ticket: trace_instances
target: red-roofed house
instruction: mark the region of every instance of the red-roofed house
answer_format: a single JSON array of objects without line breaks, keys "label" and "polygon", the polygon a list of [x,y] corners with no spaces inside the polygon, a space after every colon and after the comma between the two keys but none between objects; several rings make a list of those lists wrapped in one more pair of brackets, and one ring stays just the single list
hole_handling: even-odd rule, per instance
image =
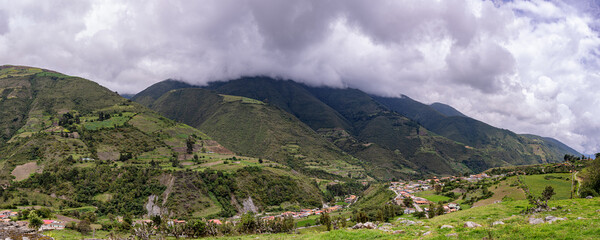
[{"label": "red-roofed house", "polygon": [[214,223],[218,225],[220,225],[223,223],[218,219],[211,219],[207,221],[213,223]]}]

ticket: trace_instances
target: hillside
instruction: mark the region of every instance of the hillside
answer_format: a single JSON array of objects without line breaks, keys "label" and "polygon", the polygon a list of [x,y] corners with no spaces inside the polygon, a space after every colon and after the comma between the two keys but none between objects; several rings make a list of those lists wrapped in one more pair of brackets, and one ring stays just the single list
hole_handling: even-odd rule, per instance
[{"label": "hillside", "polygon": [[502,159],[510,164],[518,165],[525,164],[557,162],[563,161],[563,156],[567,154],[579,155],[581,154],[556,140],[532,135],[522,135],[516,134],[508,130],[496,128],[480,121],[465,116],[461,113],[447,105],[439,104],[426,105],[411,99],[405,96],[401,98],[393,98],[375,97],[373,98],[390,109],[417,121],[431,131],[448,138],[485,151],[493,158]]},{"label": "hillside", "polygon": [[112,214],[141,216],[150,213],[188,218],[208,216],[231,216],[247,209],[246,202],[252,199],[256,209],[265,209],[270,206],[284,204],[294,206],[319,206],[322,201],[322,193],[308,177],[276,162],[237,155],[204,133],[192,127],[170,120],[91,81],[37,68],[13,66],[0,66],[0,166],[0,183],[3,187],[0,200],[0,208],[41,205],[57,209],[87,206],[95,208],[100,215]]},{"label": "hillside", "polygon": [[[370,96],[358,90],[350,89],[314,88],[291,81],[284,81],[261,77],[254,77],[210,84],[206,88],[221,94],[257,99],[266,104],[265,108],[273,106],[286,111],[332,142],[339,148],[364,162],[363,167],[373,176],[380,179],[403,178],[411,178],[426,174],[458,174],[468,171],[481,171],[491,167],[530,163],[536,159],[527,159],[521,162],[508,163],[500,159],[505,156],[491,156],[490,152],[468,147],[459,141],[449,139],[429,131],[416,122],[390,110]],[[234,132],[227,137],[220,137],[219,140],[232,149],[255,156],[260,156],[247,147],[262,145],[249,138],[242,144],[232,136],[247,135],[246,130],[257,131],[257,129],[245,124],[222,121],[220,129],[209,130],[211,124],[200,127],[207,119],[199,115],[211,116],[224,105],[217,105],[211,100],[187,97],[174,99],[175,103],[161,102],[165,107],[157,108],[152,106],[156,103],[145,102],[146,105],[170,117],[200,128],[204,131],[210,131],[210,135],[226,135],[225,130]],[[167,93],[169,89],[188,88],[193,86],[171,81],[166,81],[154,85],[136,95],[133,99],[160,99],[156,94]],[[189,105],[200,111],[181,108]],[[278,116],[278,114],[268,114],[263,117]],[[237,109],[241,114],[246,111]],[[233,114],[233,110],[225,113]],[[227,119],[233,119],[230,114]],[[194,106],[201,103],[201,107]]]},{"label": "hillside", "polygon": [[345,178],[349,176],[359,179],[367,177],[357,161],[320,136],[294,116],[274,106],[253,99],[228,95],[221,95],[208,90],[196,88],[187,88],[169,91],[151,104],[152,108],[165,116],[185,123],[200,129],[224,144],[228,148],[243,155],[273,160],[292,167],[297,170],[309,175],[325,178]]},{"label": "hillside", "polygon": [[[406,97],[400,98],[386,98],[371,96],[359,90],[353,89],[338,89],[323,87],[311,87],[288,80],[277,80],[265,77],[247,77],[242,79],[212,83],[205,87],[217,93],[259,100],[269,106],[274,106],[291,114],[334,144],[339,148],[364,162],[363,167],[373,176],[380,179],[409,178],[430,174],[460,174],[467,171],[478,172],[495,167],[560,161],[564,154],[571,153],[572,149],[544,138],[518,135],[507,130],[498,129],[479,121],[467,117],[452,107],[439,103],[428,106]],[[165,81],[154,85],[136,95],[133,99],[156,99],[161,98],[157,94],[164,93],[171,89],[194,87],[180,82]],[[170,116],[195,126],[199,126],[198,119],[191,119],[181,112],[179,116]],[[219,139],[227,146],[234,146],[227,137]],[[168,111],[170,108],[164,108],[158,112]],[[144,102],[148,107],[153,104]]]}]

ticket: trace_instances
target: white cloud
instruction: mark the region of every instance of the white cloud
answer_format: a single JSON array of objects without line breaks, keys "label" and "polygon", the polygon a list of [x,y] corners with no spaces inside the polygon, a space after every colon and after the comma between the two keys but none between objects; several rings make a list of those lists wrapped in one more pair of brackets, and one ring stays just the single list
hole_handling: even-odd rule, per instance
[{"label": "white cloud", "polygon": [[316,85],[356,87],[374,94],[397,96],[405,94],[422,102],[445,102],[469,115],[499,127],[557,138],[581,151],[590,152],[600,151],[600,122],[594,117],[600,115],[596,93],[600,88],[600,39],[598,35],[600,11],[597,2],[567,0],[533,1],[427,0],[384,0],[375,2],[356,0],[313,0],[285,2],[277,0],[238,1],[228,0],[200,1],[119,1],[113,0],[91,1],[18,1],[0,0],[0,63],[38,66],[88,78],[119,92],[136,92],[165,78],[177,78],[201,84],[213,80],[224,80],[246,75],[265,75],[286,77]]}]

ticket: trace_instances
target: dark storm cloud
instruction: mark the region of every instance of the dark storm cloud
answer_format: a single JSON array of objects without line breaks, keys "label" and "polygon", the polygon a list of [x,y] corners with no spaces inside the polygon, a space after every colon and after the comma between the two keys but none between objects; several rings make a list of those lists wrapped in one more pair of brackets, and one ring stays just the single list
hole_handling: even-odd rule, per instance
[{"label": "dark storm cloud", "polygon": [[600,91],[599,57],[600,41],[597,30],[598,12],[594,1],[543,1],[417,0],[384,0],[380,1],[340,0],[312,0],[282,1],[278,0],[150,1],[18,1],[0,0],[0,63],[38,66],[88,78],[119,92],[137,92],[154,83],[167,78],[177,78],[198,84],[216,80],[226,80],[246,75],[265,75],[294,79],[308,84],[359,88],[370,93],[388,96],[406,95],[425,102],[445,102],[472,116],[503,128],[555,137],[580,150],[589,152],[598,151],[600,124],[596,119],[600,110],[587,107],[600,104],[593,95],[584,93]]}]

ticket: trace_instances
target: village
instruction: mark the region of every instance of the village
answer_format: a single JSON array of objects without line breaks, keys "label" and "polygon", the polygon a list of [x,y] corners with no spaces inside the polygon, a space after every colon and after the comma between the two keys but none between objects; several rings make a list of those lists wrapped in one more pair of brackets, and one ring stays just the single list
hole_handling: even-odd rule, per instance
[{"label": "village", "polygon": [[[428,206],[436,203],[422,197],[415,196],[416,193],[424,191],[435,190],[436,187],[440,188],[444,186],[444,182],[451,181],[458,181],[477,182],[483,179],[502,177],[500,175],[494,176],[490,176],[484,172],[479,174],[462,177],[453,176],[440,178],[434,177],[429,179],[412,181],[396,181],[390,182],[389,189],[395,192],[396,196],[393,200],[393,204],[404,206],[404,214],[412,214],[418,212],[422,212],[429,213],[430,210]],[[444,214],[455,212],[461,209],[460,204],[451,202],[443,204]]]},{"label": "village", "polygon": [[[494,176],[490,176],[484,173],[461,177],[452,176],[439,178],[435,177],[423,180],[407,181],[391,181],[388,188],[395,193],[395,197],[392,199],[391,204],[405,206],[403,214],[413,214],[419,212],[429,213],[429,207],[436,203],[429,200],[415,195],[420,192],[433,190],[437,187],[444,187],[444,182],[453,181],[461,181],[476,182],[484,179],[500,177],[498,175]],[[264,213],[256,216],[264,215],[260,219],[268,221],[283,218],[290,217],[294,219],[301,219],[316,215],[341,211],[348,208],[360,198],[355,195],[348,195],[344,200],[344,205],[337,204],[332,206],[325,205],[321,208],[307,209],[302,209],[298,211],[287,211],[277,214]],[[31,222],[18,219],[25,219],[28,217],[19,218],[20,211],[4,210],[0,212],[0,222],[19,228],[28,228]],[[42,219],[38,231],[61,230],[67,227],[68,221],[64,220],[48,219]],[[456,203],[451,202],[443,204],[444,214],[455,212],[461,209],[460,205]],[[137,225],[152,224],[153,220],[149,219],[139,219],[132,222],[132,225]],[[168,225],[175,225],[186,224],[187,220],[171,219],[166,221]],[[229,221],[215,218],[209,219],[206,221],[217,225],[221,225]],[[117,220],[122,221],[122,219]]]}]

